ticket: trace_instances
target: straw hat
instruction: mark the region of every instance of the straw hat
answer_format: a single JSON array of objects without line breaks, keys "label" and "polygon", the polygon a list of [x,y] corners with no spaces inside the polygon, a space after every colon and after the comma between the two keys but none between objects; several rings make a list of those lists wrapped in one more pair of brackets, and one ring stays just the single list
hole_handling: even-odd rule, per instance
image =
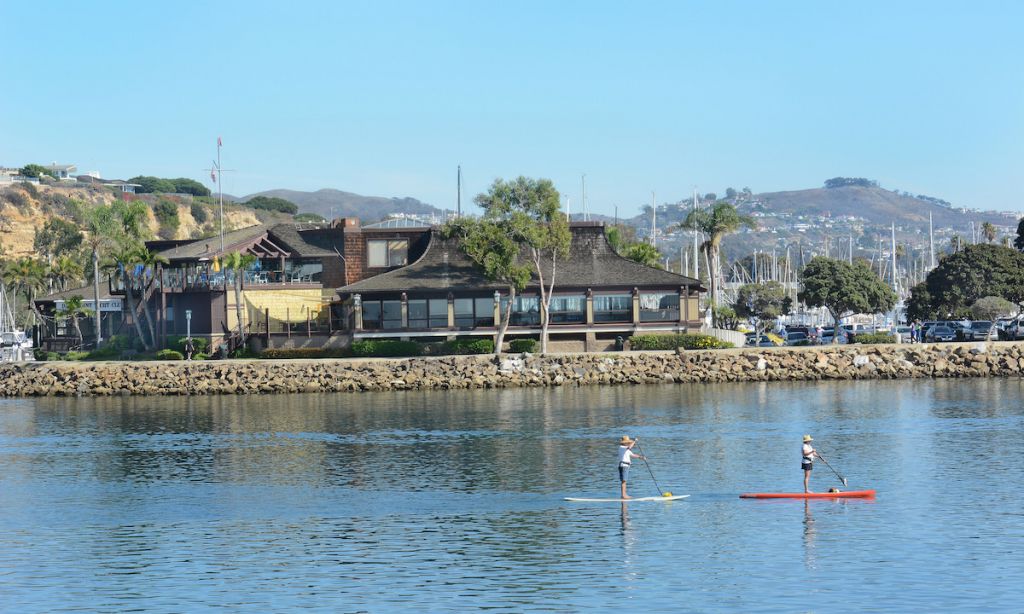
[{"label": "straw hat", "polygon": [[813,441],[812,437],[808,434],[805,434],[803,437],[803,441],[804,443],[808,442]]},{"label": "straw hat", "polygon": [[628,435],[623,435],[619,441],[619,445],[628,445],[634,442],[636,440],[631,439]]}]

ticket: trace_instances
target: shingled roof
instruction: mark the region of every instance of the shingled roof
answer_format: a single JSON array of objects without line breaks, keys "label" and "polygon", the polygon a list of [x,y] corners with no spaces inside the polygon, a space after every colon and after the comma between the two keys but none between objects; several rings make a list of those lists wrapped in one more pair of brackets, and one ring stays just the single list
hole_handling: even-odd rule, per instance
[{"label": "shingled roof", "polygon": [[[86,300],[94,300],[94,285],[89,285],[52,293],[45,296],[36,298],[35,302],[39,303],[44,302],[54,302],[58,300],[65,300],[74,296],[80,296]],[[112,298],[109,288],[109,284],[104,280],[99,283],[99,297],[101,301]]]},{"label": "shingled roof", "polygon": [[[158,253],[170,260],[193,260],[203,257],[211,258],[219,254],[221,242],[219,235],[197,240],[190,243],[165,249]],[[266,235],[269,227],[265,224],[260,224],[225,233],[224,238],[225,252],[240,251]]]},{"label": "shingled roof", "polygon": [[343,252],[344,246],[342,232],[300,232],[295,224],[277,224],[270,229],[270,233],[276,243],[290,250],[293,256],[304,257],[336,257],[337,253],[335,249]]},{"label": "shingled roof", "polygon": [[[578,223],[572,225],[572,241],[569,258],[558,263],[556,287],[631,289],[637,287],[677,288],[681,286],[700,286],[698,280],[641,264],[619,256],[608,243],[602,225],[597,223]],[[372,292],[425,291],[456,291],[505,289],[505,285],[487,280],[477,267],[461,252],[454,239],[446,240],[434,229],[429,244],[422,257],[410,265],[339,288],[338,292],[343,295]],[[537,290],[538,282],[534,276],[527,288]]]}]

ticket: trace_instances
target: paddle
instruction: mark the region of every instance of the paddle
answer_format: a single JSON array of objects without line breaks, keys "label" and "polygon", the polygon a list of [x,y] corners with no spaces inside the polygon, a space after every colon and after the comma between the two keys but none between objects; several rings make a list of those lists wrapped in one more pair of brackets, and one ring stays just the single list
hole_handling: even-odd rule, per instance
[{"label": "paddle", "polygon": [[836,471],[820,453],[820,451],[815,450],[817,455],[840,480],[844,487],[847,486],[847,479]]},{"label": "paddle", "polygon": [[661,491],[660,486],[659,486],[645,455],[639,445],[638,438],[635,438],[636,446],[638,450],[643,458],[645,465],[648,469],[653,481],[661,496],[666,497],[671,497],[672,493],[668,491]]}]

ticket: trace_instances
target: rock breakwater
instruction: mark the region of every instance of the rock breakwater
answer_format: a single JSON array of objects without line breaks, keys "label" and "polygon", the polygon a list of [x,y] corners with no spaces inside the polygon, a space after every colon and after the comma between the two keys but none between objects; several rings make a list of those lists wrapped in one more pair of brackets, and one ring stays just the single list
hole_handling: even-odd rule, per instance
[{"label": "rock breakwater", "polygon": [[1018,376],[1024,375],[1024,343],[997,343],[843,346],[792,348],[750,348],[727,350],[539,355],[469,356],[406,359],[328,360],[253,360],[182,362],[66,362],[10,363],[0,365],[0,396],[203,395],[407,390],[676,383]]}]

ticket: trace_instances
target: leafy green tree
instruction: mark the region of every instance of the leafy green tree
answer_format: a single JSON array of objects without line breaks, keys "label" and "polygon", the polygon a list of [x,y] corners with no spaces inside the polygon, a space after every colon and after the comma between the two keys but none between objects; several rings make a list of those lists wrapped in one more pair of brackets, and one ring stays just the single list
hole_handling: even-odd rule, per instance
[{"label": "leafy green tree", "polygon": [[32,178],[38,178],[44,176],[54,177],[51,170],[44,166],[37,164],[28,164],[19,170],[19,174],[22,176]]},{"label": "leafy green tree", "polygon": [[685,230],[692,230],[704,233],[709,239],[701,246],[712,268],[709,278],[711,307],[718,304],[719,289],[717,280],[721,279],[721,260],[720,256],[722,240],[728,235],[736,232],[742,228],[756,228],[756,221],[750,216],[740,214],[733,205],[723,202],[718,202],[708,209],[698,209],[690,211],[685,219],[678,227]]},{"label": "leafy green tree", "polygon": [[994,320],[1001,316],[1006,316],[1016,312],[1017,308],[1013,303],[1001,297],[995,296],[986,296],[975,301],[970,307],[970,311],[975,320]]},{"label": "leafy green tree", "polygon": [[200,225],[205,224],[209,218],[209,213],[207,209],[202,203],[195,202],[190,205],[190,213],[197,224]]},{"label": "leafy green tree", "polygon": [[[924,283],[928,294],[926,303],[931,311],[942,317],[968,313],[969,307],[978,299],[989,296],[997,296],[1018,304],[1024,301],[1024,254],[1003,246],[988,244],[966,245],[961,252],[944,257],[938,266],[929,273]],[[912,300],[924,305],[924,296],[914,298],[914,293],[920,293],[919,285],[912,292]]]},{"label": "leafy green tree", "polygon": [[78,339],[78,347],[80,348],[84,345],[84,341],[79,319],[82,318],[87,318],[93,315],[93,310],[84,306],[83,297],[79,295],[75,295],[65,300],[63,309],[57,313],[58,317],[70,319]]},{"label": "leafy green tree", "polygon": [[633,243],[637,242],[635,227],[624,224],[613,224],[605,227],[605,234],[609,244],[615,252],[621,255],[624,248]]},{"label": "leafy green tree", "polygon": [[85,237],[76,224],[55,217],[47,220],[43,227],[35,230],[33,241],[33,249],[39,254],[48,258],[70,254],[79,249]]},{"label": "leafy green tree", "polygon": [[735,309],[728,305],[722,305],[715,307],[713,316],[720,327],[731,330],[735,330],[739,323],[739,317]]},{"label": "leafy green tree", "polygon": [[825,307],[835,321],[833,343],[837,340],[839,335],[838,331],[842,318],[857,313],[879,313],[891,310],[898,300],[895,292],[878,277],[872,270],[860,264],[850,264],[844,261],[819,256],[812,259],[801,273],[802,289],[799,294],[799,299],[810,307]]},{"label": "leafy green tree", "polygon": [[1014,241],[1014,246],[1018,251],[1024,252],[1024,217],[1022,217],[1018,225],[1017,230],[1017,235]]},{"label": "leafy green tree", "polygon": [[177,203],[160,197],[153,205],[152,209],[159,226],[158,236],[163,239],[173,239],[175,236],[180,226],[180,221]]},{"label": "leafy green tree", "polygon": [[456,241],[460,250],[478,267],[489,281],[500,283],[506,286],[507,300],[503,310],[499,308],[498,336],[495,346],[495,355],[501,355],[503,343],[517,294],[523,292],[531,277],[531,270],[528,264],[521,262],[522,248],[497,220],[464,217],[450,221],[442,229],[442,236],[447,240]]},{"label": "leafy green tree", "polygon": [[246,206],[255,209],[271,211],[276,211],[292,215],[296,214],[299,208],[296,204],[283,198],[262,196],[256,196],[243,203]]},{"label": "leafy green tree", "polygon": [[638,242],[628,245],[621,255],[626,258],[633,261],[650,267],[663,269],[662,255],[658,249],[648,243]]},{"label": "leafy green tree", "polygon": [[191,194],[194,196],[211,196],[211,190],[196,180],[185,178],[176,178],[169,180],[173,185],[175,193],[184,194]]},{"label": "leafy green tree", "polygon": [[319,224],[323,224],[327,222],[327,220],[318,214],[312,213],[302,213],[294,216],[293,221],[297,223]]},{"label": "leafy green tree", "polygon": [[243,323],[242,300],[241,295],[244,272],[252,267],[257,260],[256,255],[233,252],[224,255],[222,265],[224,269],[233,271],[234,283],[233,283],[235,299],[236,313],[240,343],[244,348],[245,340],[245,331]]},{"label": "leafy green tree", "polygon": [[754,284],[745,284],[739,288],[734,306],[736,315],[743,318],[751,318],[755,320],[755,330],[758,335],[762,332],[764,322],[773,321],[780,317],[789,313],[792,305],[792,300],[787,294],[783,285],[775,280],[764,283]]},{"label": "leafy green tree", "polygon": [[515,180],[507,181],[497,178],[488,191],[477,196],[474,201],[485,210],[484,218],[502,224],[513,240],[526,249],[533,263],[534,273],[537,277],[540,290],[541,340],[541,353],[547,352],[550,301],[555,287],[558,261],[568,256],[571,240],[571,234],[566,216],[561,210],[560,195],[549,179],[535,179],[519,176]]},{"label": "leafy green tree", "polygon": [[118,225],[116,229],[118,242],[133,245],[138,245],[151,236],[148,225],[149,215],[148,207],[141,201],[127,201],[117,200],[111,206],[111,210]]},{"label": "leafy green tree", "polygon": [[170,180],[151,176],[137,176],[128,180],[128,183],[139,184],[135,191],[138,193],[174,193],[176,189],[174,182]]},{"label": "leafy green tree", "polygon": [[932,298],[927,286],[927,282],[922,281],[912,288],[910,297],[906,300],[905,310],[908,320],[915,321],[922,321],[936,318],[937,311],[932,305]]}]

